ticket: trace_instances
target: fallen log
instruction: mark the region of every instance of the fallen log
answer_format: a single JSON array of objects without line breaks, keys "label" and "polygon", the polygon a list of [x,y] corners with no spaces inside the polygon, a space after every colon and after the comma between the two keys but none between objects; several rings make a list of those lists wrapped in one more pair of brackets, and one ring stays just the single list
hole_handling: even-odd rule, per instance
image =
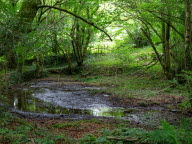
[{"label": "fallen log", "polygon": [[109,140],[114,140],[123,141],[130,142],[134,142],[138,141],[138,138],[132,137],[125,137],[117,136],[119,137],[111,136],[107,136],[106,138]]}]

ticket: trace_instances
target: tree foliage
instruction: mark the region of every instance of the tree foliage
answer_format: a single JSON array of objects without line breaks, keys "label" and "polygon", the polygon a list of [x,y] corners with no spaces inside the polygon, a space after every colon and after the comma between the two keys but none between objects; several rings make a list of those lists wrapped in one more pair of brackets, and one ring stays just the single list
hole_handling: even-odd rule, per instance
[{"label": "tree foliage", "polygon": [[[42,0],[15,0],[9,1],[1,0],[1,10],[0,8],[1,15],[0,19],[1,33],[1,46],[0,55],[4,56],[10,68],[14,68],[17,66],[18,71],[22,72],[22,66],[25,60],[32,57],[35,57],[37,71],[42,71],[43,67],[43,57],[50,54],[63,55],[67,58],[68,68],[70,72],[72,68],[71,57],[74,55],[78,66],[83,65],[84,58],[86,57],[89,45],[95,41],[99,31],[106,35],[112,41],[112,37],[108,34],[106,28],[113,26],[119,26],[126,30],[129,44],[132,44],[136,47],[141,47],[151,45],[158,60],[162,67],[165,74],[168,79],[172,79],[184,70],[191,70],[192,61],[191,58],[191,18],[191,4],[189,0],[150,0],[146,1],[136,0],[118,0],[114,1],[102,0],[52,0],[48,1]],[[158,50],[157,46],[161,45],[161,50]],[[119,34],[123,31],[120,29]]]},{"label": "tree foliage", "polygon": [[[139,1],[135,1],[129,0],[129,2],[123,0],[119,0],[116,4],[123,12],[123,19],[125,19],[125,24],[126,26],[130,19],[134,20],[135,23],[139,24],[140,29],[143,33],[143,34],[148,40],[150,44],[153,48],[156,55],[163,69],[165,74],[168,79],[172,79],[175,75],[179,73],[183,70],[190,69],[191,64],[191,47],[189,46],[191,42],[191,38],[189,38],[190,34],[190,18],[191,14],[190,9],[191,5],[189,1],[184,2],[180,0],[175,1],[171,0]],[[162,55],[157,51],[156,44],[161,42],[162,48]],[[184,44],[188,43],[185,48]],[[185,15],[186,12],[186,17]]]}]

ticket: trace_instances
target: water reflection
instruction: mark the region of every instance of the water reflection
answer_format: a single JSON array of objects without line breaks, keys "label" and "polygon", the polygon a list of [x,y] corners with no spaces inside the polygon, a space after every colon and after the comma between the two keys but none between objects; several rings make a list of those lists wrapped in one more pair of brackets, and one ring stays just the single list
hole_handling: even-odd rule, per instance
[{"label": "water reflection", "polygon": [[72,91],[60,89],[33,87],[25,89],[15,89],[10,90],[8,94],[3,98],[4,102],[10,104],[13,108],[27,112],[43,113],[56,114],[74,114],[87,115],[98,116],[117,117],[128,120],[146,124],[151,123],[155,125],[163,119],[166,120],[178,119],[180,116],[172,113],[154,109],[155,110],[149,109],[149,110],[141,108],[133,109],[126,109],[118,107],[111,107],[109,103],[106,98],[108,95],[99,96],[91,95],[88,91],[82,90],[78,90]]},{"label": "water reflection", "polygon": [[19,110],[25,111],[28,112],[47,113],[54,114],[79,114],[84,115],[103,116],[117,117],[121,117],[124,115],[125,109],[119,108],[114,108],[107,106],[109,105],[101,104],[97,104],[89,105],[87,109],[83,108],[84,109],[79,109],[67,108],[52,104],[52,103],[44,101],[34,97],[35,95],[34,90],[26,90],[28,89],[23,90],[19,89],[15,89],[15,90],[10,91],[8,95],[7,94],[8,99],[8,103],[13,107]]},{"label": "water reflection", "polygon": [[14,105],[13,103],[14,108],[17,108],[18,102],[18,98],[14,98]]},{"label": "water reflection", "polygon": [[90,109],[90,110],[92,114],[92,115],[97,116],[101,116],[116,117],[122,117],[124,115],[125,109],[121,108],[114,107],[110,107],[104,106],[106,107],[100,106],[96,106],[98,107],[94,107]]}]

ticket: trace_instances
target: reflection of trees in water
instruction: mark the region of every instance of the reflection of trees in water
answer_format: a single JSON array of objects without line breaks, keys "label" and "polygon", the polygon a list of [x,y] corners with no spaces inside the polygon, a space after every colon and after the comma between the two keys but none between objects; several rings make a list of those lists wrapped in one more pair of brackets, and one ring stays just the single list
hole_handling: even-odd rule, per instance
[{"label": "reflection of trees in water", "polygon": [[16,89],[14,90],[10,90],[6,97],[7,97],[8,103],[13,107],[20,110],[27,111],[35,111],[36,109],[36,103],[34,99],[32,99],[31,94],[30,92]]},{"label": "reflection of trees in water", "polygon": [[[60,98],[56,99],[56,100],[51,97],[49,97],[50,92],[49,90],[47,94],[45,93],[42,94],[44,95],[48,95],[47,97],[49,100],[49,102],[44,101],[37,98],[33,96],[35,91],[34,90],[36,89],[10,89],[9,93],[7,96],[7,97],[9,100],[10,105],[17,109],[28,112],[46,113],[55,114],[76,114],[85,115],[104,116],[121,116],[123,112],[122,110],[112,109],[108,107],[102,105],[96,104],[95,103],[94,108],[88,109],[76,109],[75,107],[77,103],[70,103],[70,108],[65,108],[55,104],[56,103],[63,102],[66,100]],[[69,100],[72,101],[77,101],[76,97],[70,97]],[[73,94],[78,95],[85,94],[80,92],[75,92]],[[56,92],[58,91],[54,91],[53,95],[58,95],[61,94]]]}]

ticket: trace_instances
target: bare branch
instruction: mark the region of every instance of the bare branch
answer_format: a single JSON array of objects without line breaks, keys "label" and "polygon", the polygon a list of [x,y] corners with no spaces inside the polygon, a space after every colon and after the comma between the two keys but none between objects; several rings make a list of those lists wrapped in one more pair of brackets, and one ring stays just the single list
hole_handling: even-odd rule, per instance
[{"label": "bare branch", "polygon": [[79,19],[92,26],[99,30],[109,37],[109,38],[112,42],[112,39],[108,33],[94,24],[93,22],[90,22],[80,16],[77,15],[67,10],[54,6],[45,5],[41,5],[37,7],[40,8],[50,8],[57,9],[57,10],[65,12]]}]

